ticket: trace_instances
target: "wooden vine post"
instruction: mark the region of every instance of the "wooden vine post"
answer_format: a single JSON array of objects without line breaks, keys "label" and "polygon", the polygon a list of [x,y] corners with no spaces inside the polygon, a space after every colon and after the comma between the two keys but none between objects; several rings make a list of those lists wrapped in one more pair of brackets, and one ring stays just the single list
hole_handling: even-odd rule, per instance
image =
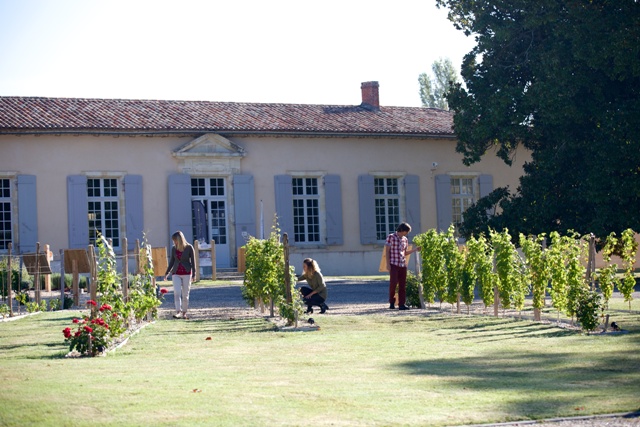
[{"label": "wooden vine post", "polygon": [[586,280],[590,285],[592,291],[595,290],[595,282],[594,278],[595,274],[595,252],[596,254],[595,245],[595,235],[591,232],[589,239],[589,244],[588,261],[586,275]]},{"label": "wooden vine post", "polygon": [[[196,239],[193,244],[194,250],[194,258],[199,260],[200,248],[200,242]],[[197,268],[195,272],[195,282],[199,282],[201,277],[200,268]]]},{"label": "wooden vine post", "polygon": [[142,273],[140,261],[139,241],[139,239],[136,239],[136,242],[134,248],[134,255],[136,262],[136,274],[140,274]]},{"label": "wooden vine post", "polygon": [[35,268],[34,282],[36,304],[40,304],[41,297],[40,294],[40,276],[39,271],[40,267],[39,262],[40,244],[38,241],[36,244]]},{"label": "wooden vine post", "polygon": [[61,248],[60,251],[60,280],[59,284],[60,288],[60,310],[64,309],[65,293],[65,277],[64,256],[64,252]]},{"label": "wooden vine post", "polygon": [[[64,264],[64,272],[71,272],[72,276],[72,283],[73,303],[75,306],[79,306],[79,273],[92,273],[87,251],[86,249],[68,249],[63,252],[62,260]],[[86,290],[90,292],[90,289]]]},{"label": "wooden vine post", "polygon": [[129,270],[128,263],[128,242],[126,236],[122,240],[122,255],[123,259],[122,266],[122,290],[123,302],[126,303],[128,302],[128,290],[129,286],[128,271]]},{"label": "wooden vine post", "polygon": [[11,261],[12,243],[8,243],[8,259],[7,268],[8,288],[8,292],[9,316],[13,318],[13,314],[12,291],[12,270]]},{"label": "wooden vine post", "polygon": [[[94,246],[89,244],[89,258],[90,270],[91,270],[89,286],[90,288],[90,299],[97,303],[97,264]],[[97,306],[91,305],[91,318],[95,317],[97,310]]]},{"label": "wooden vine post", "polygon": [[425,309],[426,308],[424,298],[424,293],[421,278],[421,261],[420,252],[416,252],[415,263],[416,261],[416,275],[418,283],[418,292],[421,309]]},{"label": "wooden vine post", "polygon": [[[212,280],[217,280],[217,276],[216,249],[216,243],[213,239],[211,242],[211,260],[212,276]],[[199,268],[196,270],[199,271]]]}]

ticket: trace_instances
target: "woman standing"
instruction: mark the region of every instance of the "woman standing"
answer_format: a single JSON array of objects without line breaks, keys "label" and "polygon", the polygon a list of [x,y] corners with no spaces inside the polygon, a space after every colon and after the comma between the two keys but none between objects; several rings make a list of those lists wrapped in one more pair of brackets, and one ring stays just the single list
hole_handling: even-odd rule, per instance
[{"label": "woman standing", "polygon": [[321,313],[325,313],[328,308],[325,302],[327,295],[327,288],[320,270],[316,261],[310,258],[306,258],[303,262],[303,274],[297,277],[297,282],[306,279],[308,286],[303,286],[300,290],[304,298],[307,309],[306,314],[313,313],[313,306],[315,305],[321,308]]},{"label": "woman standing", "polygon": [[197,267],[195,261],[195,254],[193,246],[186,241],[185,237],[181,231],[177,231],[172,236],[173,245],[168,267],[165,276],[165,282],[171,273],[174,290],[174,298],[176,313],[172,316],[175,318],[181,318],[188,319],[187,312],[189,304],[189,297],[191,281],[192,277],[195,277],[195,272]]}]

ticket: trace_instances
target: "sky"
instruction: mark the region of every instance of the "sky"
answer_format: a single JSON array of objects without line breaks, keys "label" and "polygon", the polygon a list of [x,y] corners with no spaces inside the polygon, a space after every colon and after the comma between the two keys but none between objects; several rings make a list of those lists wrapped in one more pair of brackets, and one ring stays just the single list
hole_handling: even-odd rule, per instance
[{"label": "sky", "polygon": [[447,9],[437,9],[434,0],[164,0],[0,0],[0,96],[186,100],[343,105],[361,104],[361,82],[378,80],[381,106],[421,106],[418,77],[423,72],[430,73],[432,62],[449,57],[458,70],[463,57],[475,44],[473,37],[467,37],[447,20]]}]

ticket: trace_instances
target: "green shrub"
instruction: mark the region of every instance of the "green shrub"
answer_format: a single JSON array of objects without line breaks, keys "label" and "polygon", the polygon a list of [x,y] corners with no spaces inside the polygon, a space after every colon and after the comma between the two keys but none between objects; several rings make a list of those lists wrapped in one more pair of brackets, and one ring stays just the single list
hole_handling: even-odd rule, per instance
[{"label": "green shrub", "polygon": [[60,310],[61,305],[60,300],[61,299],[51,299],[49,302],[49,307],[51,311],[55,311]]},{"label": "green shrub", "polygon": [[595,330],[599,324],[599,314],[601,303],[601,296],[596,291],[592,291],[588,289],[584,289],[580,294],[577,300],[576,317],[583,330],[589,332]]},{"label": "green shrub", "polygon": [[[31,285],[31,277],[24,266],[21,272],[18,258],[12,259],[11,268],[11,283],[13,292],[16,293],[24,289],[28,289]],[[7,259],[2,259],[0,262],[0,292],[4,298],[8,296],[8,288]],[[21,279],[21,274],[22,272],[22,282]]]},{"label": "green shrub", "polygon": [[[52,286],[52,290],[60,290],[60,273],[54,273],[51,278]],[[73,274],[65,274],[64,283],[65,289],[72,289],[73,281]],[[88,277],[80,275],[79,278],[79,289],[86,289],[87,285]]]},{"label": "green shrub", "polygon": [[421,308],[419,293],[419,288],[421,284],[416,275],[412,271],[407,271],[406,290],[406,306],[412,307]]}]

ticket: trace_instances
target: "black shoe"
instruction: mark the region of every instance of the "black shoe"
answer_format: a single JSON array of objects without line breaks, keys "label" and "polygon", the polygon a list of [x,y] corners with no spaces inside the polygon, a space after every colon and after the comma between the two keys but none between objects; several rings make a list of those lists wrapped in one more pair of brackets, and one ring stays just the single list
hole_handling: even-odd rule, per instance
[{"label": "black shoe", "polygon": [[321,307],[321,309],[320,313],[323,314],[329,309],[327,305],[323,303]]},{"label": "black shoe", "polygon": [[389,308],[390,309],[395,309],[395,305],[392,303],[390,303]]},{"label": "black shoe", "polygon": [[312,314],[313,312],[313,308],[310,306],[309,305],[306,311],[306,314]]},{"label": "black shoe", "polygon": [[399,310],[409,310],[409,308],[408,307],[404,305],[400,305],[399,308]]}]

